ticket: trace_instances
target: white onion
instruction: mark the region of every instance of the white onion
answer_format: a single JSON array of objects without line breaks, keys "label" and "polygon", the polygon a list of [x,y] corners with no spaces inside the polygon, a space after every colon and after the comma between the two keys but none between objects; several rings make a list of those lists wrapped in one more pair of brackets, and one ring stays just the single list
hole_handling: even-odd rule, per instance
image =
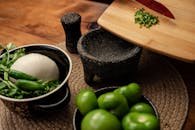
[{"label": "white onion", "polygon": [[57,65],[53,60],[46,56],[41,54],[35,53],[31,53],[26,55],[25,55],[16,60],[12,66],[11,65],[11,69],[17,70],[23,72],[27,74],[35,77],[42,80],[58,80],[59,78],[59,70]]}]

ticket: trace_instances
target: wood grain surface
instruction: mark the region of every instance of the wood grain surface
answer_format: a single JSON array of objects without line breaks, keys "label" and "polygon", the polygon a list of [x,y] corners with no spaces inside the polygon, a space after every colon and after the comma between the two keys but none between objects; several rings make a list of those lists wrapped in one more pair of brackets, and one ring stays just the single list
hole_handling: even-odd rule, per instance
[{"label": "wood grain surface", "polygon": [[[194,38],[195,32],[195,15],[193,15],[195,12],[195,0],[162,0],[158,1],[164,5],[172,12],[176,19],[172,19],[158,13],[150,9],[136,1],[130,0],[115,0],[106,10],[99,19],[98,22],[99,24],[108,30],[131,42],[133,42],[139,45],[159,53],[185,61],[190,62],[195,62],[195,36]],[[142,28],[137,24],[135,24],[134,17],[135,12],[143,7],[147,11],[156,16],[158,16],[159,22],[156,26],[152,26],[150,29],[142,27]]]},{"label": "wood grain surface", "polygon": [[[50,0],[35,0],[31,1],[21,0],[0,0],[0,9],[1,7],[0,16],[0,43],[5,44],[8,42],[13,42],[19,45],[33,43],[46,43],[55,44],[60,42],[64,40],[64,32],[61,26],[60,19],[62,15],[69,11],[76,11],[82,15],[82,31],[85,32],[87,31],[88,24],[95,21],[100,15],[107,6],[103,4],[92,2],[87,2],[83,0],[79,0],[81,2],[77,2],[78,0],[64,0],[60,1]],[[89,7],[86,10],[85,7]],[[93,9],[98,9],[96,11]]]},{"label": "wood grain surface", "polygon": [[[89,23],[97,20],[97,19],[107,7],[107,5],[95,2],[82,0],[63,0],[59,1],[51,0],[35,0],[31,1],[25,0],[0,0],[0,9],[1,7],[0,16],[0,44],[4,45],[8,42],[13,42],[19,45],[35,43],[43,43],[56,44],[64,40],[64,34],[62,26],[61,28],[60,18],[65,12],[70,11],[74,11],[79,12],[82,16],[82,32],[86,32]],[[167,58],[171,61],[181,74],[185,82],[188,89],[190,100],[190,104],[189,113],[183,130],[195,130],[195,70],[195,65]],[[175,6],[179,6],[184,7],[179,1]],[[191,8],[193,6],[188,3]],[[191,0],[192,2],[195,0]]]}]

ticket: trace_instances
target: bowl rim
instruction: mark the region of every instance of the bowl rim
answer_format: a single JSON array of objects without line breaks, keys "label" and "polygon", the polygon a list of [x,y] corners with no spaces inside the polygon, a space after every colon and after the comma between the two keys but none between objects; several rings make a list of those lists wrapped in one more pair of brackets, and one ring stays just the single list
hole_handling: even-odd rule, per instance
[{"label": "bowl rim", "polygon": [[[57,87],[53,90],[45,94],[35,97],[30,98],[18,99],[8,97],[1,95],[0,94],[0,99],[7,100],[5,101],[20,102],[26,102],[38,100],[46,97],[54,93],[60,89],[67,81],[71,73],[72,69],[72,61],[70,57],[67,52],[66,52],[62,49],[54,45],[46,44],[30,44],[26,45],[20,46],[10,50],[10,51],[14,51],[18,49],[28,47],[35,46],[50,47],[54,48],[62,52],[67,58],[69,62],[69,69],[67,74],[65,78],[58,87]],[[0,58],[1,56],[3,54],[0,54]]]},{"label": "bowl rim", "polygon": [[[153,109],[155,113],[155,115],[160,122],[160,116],[156,106],[154,104],[152,100],[151,102],[151,99],[146,96],[145,96],[143,93],[141,98],[144,98],[149,104]],[[77,124],[76,120],[76,116],[79,111],[78,107],[76,107],[73,114],[72,125],[73,123],[73,130],[77,130],[76,125],[77,127],[76,122]],[[116,90],[114,89],[121,88],[116,86],[112,86],[110,87],[106,87],[95,90],[94,91],[97,97],[97,93],[105,90],[109,90],[113,89]],[[107,91],[109,92],[111,91]]]},{"label": "bowl rim", "polygon": [[[90,60],[92,60],[103,63],[117,63],[122,61],[120,60],[109,61],[101,60],[97,57],[96,57],[89,53],[84,49],[82,43],[83,45],[83,39],[88,35],[91,33],[93,33],[101,31],[107,31],[100,27],[99,28],[93,29],[86,33],[81,36],[78,41],[77,48],[78,52],[81,57],[84,57]],[[134,57],[141,52],[142,48],[134,44],[134,47],[129,51],[133,53],[127,57],[128,58],[121,60],[123,61],[128,59]],[[119,36],[118,38],[120,39]]]}]

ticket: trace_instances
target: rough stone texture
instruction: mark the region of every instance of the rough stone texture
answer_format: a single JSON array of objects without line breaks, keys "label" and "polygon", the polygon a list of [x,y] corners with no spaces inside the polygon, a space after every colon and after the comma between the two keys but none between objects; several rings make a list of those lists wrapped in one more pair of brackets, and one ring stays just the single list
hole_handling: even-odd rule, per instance
[{"label": "rough stone texture", "polygon": [[91,31],[84,35],[79,39],[78,46],[78,51],[82,61],[84,67],[85,81],[89,84],[93,83],[95,81],[94,77],[95,78],[101,81],[110,81],[123,82],[127,81],[132,80],[134,74],[135,74],[141,53],[141,48],[137,46],[131,44],[102,29],[103,28],[99,28]]},{"label": "rough stone texture", "polygon": [[81,21],[81,16],[79,14],[72,12],[66,14],[61,18],[61,22],[63,26],[66,38],[66,47],[69,52],[73,53],[77,53],[77,42],[81,35],[80,27]]}]

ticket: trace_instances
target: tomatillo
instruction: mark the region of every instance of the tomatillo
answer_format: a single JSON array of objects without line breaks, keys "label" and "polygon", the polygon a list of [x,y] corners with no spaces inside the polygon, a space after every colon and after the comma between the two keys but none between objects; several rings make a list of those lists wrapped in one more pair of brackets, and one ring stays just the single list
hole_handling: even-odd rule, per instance
[{"label": "tomatillo", "polygon": [[134,112],[145,113],[149,113],[155,115],[155,113],[153,109],[149,104],[142,102],[138,103],[137,103],[131,107],[130,112]]},{"label": "tomatillo", "polygon": [[81,130],[122,130],[121,124],[119,120],[114,115],[110,113],[105,110],[101,109],[95,109],[97,110],[93,110],[86,115],[83,119],[81,123]]},{"label": "tomatillo", "polygon": [[78,108],[82,115],[86,115],[88,112],[97,108],[98,108],[97,98],[94,92],[92,91],[94,90],[88,89],[84,89],[86,90],[81,90],[76,97],[76,104]]},{"label": "tomatillo", "polygon": [[124,115],[128,113],[129,109],[128,103],[125,97],[122,95],[118,93],[110,92],[106,92],[108,93],[103,94],[98,98],[98,102],[99,108],[108,110],[110,112],[116,116],[120,118],[124,116]]},{"label": "tomatillo", "polygon": [[159,130],[160,128],[159,119],[158,121],[157,117],[151,114],[145,113],[131,112],[125,116],[122,120],[122,125],[124,130]]},{"label": "tomatillo", "polygon": [[142,93],[141,88],[137,83],[131,83],[126,86],[121,87],[115,90],[114,92],[119,93],[125,96],[128,101],[128,104],[131,105],[139,101],[141,97]]}]

